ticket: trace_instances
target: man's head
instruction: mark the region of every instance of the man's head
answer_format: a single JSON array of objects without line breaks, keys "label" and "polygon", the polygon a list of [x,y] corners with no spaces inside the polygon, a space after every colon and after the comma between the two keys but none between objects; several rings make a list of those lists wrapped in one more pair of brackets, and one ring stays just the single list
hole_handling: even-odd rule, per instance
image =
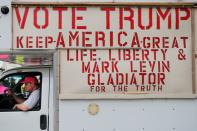
[{"label": "man's head", "polygon": [[34,91],[37,87],[38,83],[38,79],[34,76],[26,76],[24,80],[21,82],[25,84],[25,90],[30,92]]}]

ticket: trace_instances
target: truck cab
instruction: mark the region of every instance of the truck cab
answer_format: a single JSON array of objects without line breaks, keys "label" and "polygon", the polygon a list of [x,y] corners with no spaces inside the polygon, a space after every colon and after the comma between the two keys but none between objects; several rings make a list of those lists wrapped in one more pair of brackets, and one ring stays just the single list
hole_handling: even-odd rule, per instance
[{"label": "truck cab", "polygon": [[[50,110],[53,110],[54,106],[49,106],[53,103],[54,99],[49,99],[54,92],[52,91],[53,89],[53,82],[51,77],[53,77],[53,73],[52,68],[51,66],[27,66],[29,67],[18,68],[9,70],[5,72],[4,72],[0,80],[1,88],[3,87],[8,89],[12,89],[15,95],[22,98],[27,99],[29,94],[24,90],[24,86],[21,82],[24,78],[26,76],[34,76],[38,79],[40,88],[40,97],[39,101],[36,106],[32,109],[25,112],[18,110],[14,110],[13,108],[16,103],[12,97],[6,94],[6,90],[5,92],[0,94],[1,99],[0,104],[0,112],[1,130],[7,131],[16,130],[25,131],[27,130],[32,131],[46,130],[47,131],[48,129],[49,116]],[[52,114],[50,118],[52,118]],[[30,121],[32,122],[27,122]]]}]

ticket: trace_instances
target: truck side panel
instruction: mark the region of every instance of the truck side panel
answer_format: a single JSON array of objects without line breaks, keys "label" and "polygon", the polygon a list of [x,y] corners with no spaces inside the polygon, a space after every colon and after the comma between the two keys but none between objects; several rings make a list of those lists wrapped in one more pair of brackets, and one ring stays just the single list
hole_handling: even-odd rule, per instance
[{"label": "truck side panel", "polygon": [[[156,99],[158,100],[150,99],[145,100],[88,100],[84,101],[80,100],[71,101],[67,100],[59,100],[60,110],[59,122],[60,131],[70,130],[81,131],[93,131],[91,130],[98,131],[104,130],[113,131],[132,131],[130,130],[139,131],[175,131],[173,130],[182,131],[196,131],[197,127],[196,123],[197,119],[197,99]],[[99,109],[97,115],[91,115],[88,110],[89,104],[93,104],[91,103],[97,104]],[[194,37],[195,45],[197,48],[197,41],[196,37],[197,33],[197,25],[192,25],[195,26]],[[194,22],[195,24],[197,20],[197,9],[194,13],[195,17]],[[194,65],[197,67],[197,64]]]},{"label": "truck side panel", "polygon": [[11,0],[1,0],[0,3],[0,9],[2,6],[6,6],[9,7],[9,13],[7,14],[2,14],[1,10],[0,13],[0,30],[1,28],[0,33],[0,50],[3,51],[6,49],[7,50],[11,49],[11,21],[12,23],[11,18],[12,14],[11,13]]},{"label": "truck side panel", "polygon": [[[108,100],[106,101],[102,100],[90,101],[60,101],[59,124],[60,131],[70,130],[77,131],[132,131],[130,130],[139,131],[175,131],[173,130],[182,131],[196,131],[197,127],[196,123],[197,119],[197,99],[189,99],[187,100],[183,99],[175,100],[167,99],[155,100],[149,99],[151,100],[122,100],[124,101],[118,100],[112,101]],[[88,109],[89,104],[93,103],[97,104],[99,108],[98,115],[93,115],[89,114]]]}]

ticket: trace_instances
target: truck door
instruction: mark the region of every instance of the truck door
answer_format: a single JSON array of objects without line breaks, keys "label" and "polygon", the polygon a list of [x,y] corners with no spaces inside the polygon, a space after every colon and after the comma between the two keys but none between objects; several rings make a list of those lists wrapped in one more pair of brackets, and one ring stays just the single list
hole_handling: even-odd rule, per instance
[{"label": "truck door", "polygon": [[[12,73],[8,75],[7,75],[0,80],[0,91],[1,89],[0,98],[0,130],[5,131],[48,131],[48,124],[47,126],[48,120],[48,114],[49,86],[49,69],[45,68],[43,69],[36,69],[36,72],[29,69],[30,70],[25,70],[25,72],[16,73]],[[40,97],[38,103],[30,110],[26,111],[14,110],[12,109],[16,102],[12,97],[6,94],[6,89],[12,89],[16,96],[22,98],[27,99],[30,94],[30,93],[26,91],[22,82],[25,76],[34,76],[38,79],[40,88]]]}]

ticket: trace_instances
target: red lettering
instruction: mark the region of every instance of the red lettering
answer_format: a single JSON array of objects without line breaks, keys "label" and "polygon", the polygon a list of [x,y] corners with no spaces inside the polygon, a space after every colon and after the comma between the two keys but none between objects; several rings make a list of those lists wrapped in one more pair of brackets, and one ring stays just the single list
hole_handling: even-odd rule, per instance
[{"label": "red lettering", "polygon": [[81,50],[80,54],[81,52],[80,56],[81,56],[80,60],[84,60],[84,56],[87,56],[87,49],[83,49],[85,50]]},{"label": "red lettering", "polygon": [[[130,29],[134,29],[134,20],[133,19],[134,15],[134,11],[130,8],[121,8],[120,6],[119,13],[119,29],[123,29],[123,20],[125,20],[126,22],[126,20],[130,22]],[[130,15],[128,16],[124,16],[124,19],[123,16],[123,10],[126,11],[128,11]]]},{"label": "red lettering", "polygon": [[153,48],[159,48],[160,40],[160,38],[158,37],[153,37]]},{"label": "red lettering", "polygon": [[89,61],[86,65],[83,61],[82,64],[82,73],[88,72],[89,74],[90,70],[90,63]]},{"label": "red lettering", "polygon": [[154,73],[150,73],[148,76],[148,84],[156,84],[156,74]]},{"label": "red lettering", "polygon": [[153,51],[153,57],[155,61],[157,57],[156,58],[158,49],[151,49],[152,53]]},{"label": "red lettering", "polygon": [[140,61],[140,72],[146,72],[146,61]]},{"label": "red lettering", "polygon": [[162,69],[163,73],[166,69],[167,72],[170,72],[170,62],[168,60],[166,64],[163,60],[162,62]]},{"label": "red lettering", "polygon": [[163,56],[163,60],[166,60],[166,55],[167,49],[161,49],[162,54]]},{"label": "red lettering", "polygon": [[130,80],[130,85],[136,85],[137,84],[137,80],[136,79],[135,74],[132,74],[131,81]]},{"label": "red lettering", "polygon": [[114,85],[114,80],[113,82],[112,74],[109,74],[108,80],[107,81],[107,85],[111,85],[109,84]]},{"label": "red lettering", "polygon": [[96,57],[95,59],[96,55],[96,49],[92,49],[94,50],[90,50],[90,60],[92,61],[96,61]]},{"label": "red lettering", "polygon": [[34,36],[27,36],[26,39],[26,48],[33,48],[32,43],[33,45],[33,39],[32,41],[33,37]]},{"label": "red lettering", "polygon": [[22,42],[23,36],[19,37],[18,35],[17,40],[17,48],[23,48],[23,46]]},{"label": "red lettering", "polygon": [[133,52],[133,60],[140,60],[139,55],[139,49],[134,49]]},{"label": "red lettering", "polygon": [[126,46],[127,44],[127,42],[120,43],[122,42],[120,41],[125,39],[123,37],[121,40],[121,37],[122,35],[127,36],[127,33],[125,32],[119,32],[118,35],[118,45],[121,46]]},{"label": "red lettering", "polygon": [[39,45],[43,43],[42,39],[44,38],[42,36],[38,36],[37,38],[36,36],[36,48],[42,48],[44,46],[41,45]]},{"label": "red lettering", "polygon": [[113,47],[113,40],[114,38],[113,33],[114,32],[110,31],[110,47]]},{"label": "red lettering", "polygon": [[101,41],[102,45],[102,47],[105,47],[105,33],[103,32],[96,32],[96,37],[95,35],[96,39],[95,37],[95,44],[97,48],[99,44],[99,41]]},{"label": "red lettering", "polygon": [[93,71],[93,73],[98,72],[96,73],[100,73],[99,67],[96,61],[94,64]]},{"label": "red lettering", "polygon": [[133,68],[134,66],[133,65],[133,61],[130,61],[130,72],[136,72],[138,71]]},{"label": "red lettering", "polygon": [[145,79],[144,80],[146,73],[139,73],[139,74],[141,77],[141,84],[144,84],[144,81]]},{"label": "red lettering", "polygon": [[163,48],[169,48],[169,37],[163,37],[162,41],[163,40],[162,42],[163,44]]},{"label": "red lettering", "polygon": [[76,21],[84,20],[83,19],[83,17],[81,16],[76,16],[76,11],[86,11],[87,8],[85,7],[75,7],[77,8],[72,8],[72,29],[87,29],[87,27],[85,26],[78,26],[76,25]]},{"label": "red lettering", "polygon": [[116,83],[117,85],[121,85],[124,84],[124,77],[123,73],[117,73],[116,76]]},{"label": "red lettering", "polygon": [[40,7],[36,7],[34,11],[34,26],[38,29],[42,28],[43,29],[47,28],[49,23],[49,15],[48,10],[44,7],[42,7],[43,12],[44,10],[45,18],[44,16],[45,22],[42,26],[38,24],[38,19],[37,21],[38,16],[38,12],[42,9]]},{"label": "red lettering", "polygon": [[142,60],[147,60],[148,62],[149,58],[148,55],[149,57],[149,50],[142,50]]},{"label": "red lettering", "polygon": [[65,47],[65,44],[62,32],[59,32],[57,42],[56,48],[59,48],[60,44],[62,47]]},{"label": "red lettering", "polygon": [[130,54],[130,50],[129,49],[125,49],[124,51],[123,49],[123,59],[126,60],[130,60],[131,58]]},{"label": "red lettering", "polygon": [[165,74],[163,73],[158,73],[158,84],[160,85],[161,84],[165,85],[165,81],[164,83],[165,78]]},{"label": "red lettering", "polygon": [[54,11],[58,11],[58,29],[62,29],[62,12],[67,10],[67,8],[65,7],[54,7],[53,9]]},{"label": "red lettering", "polygon": [[109,73],[109,69],[108,71],[109,66],[109,62],[107,61],[103,61],[102,64],[102,72],[106,72]]},{"label": "red lettering", "polygon": [[164,21],[168,15],[168,29],[171,29],[171,24],[172,26],[171,21],[171,16],[170,12],[171,8],[167,8],[163,14],[162,10],[159,8],[157,8],[157,29],[160,29],[160,23],[161,25],[160,16]]},{"label": "red lettering", "polygon": [[118,61],[112,61],[112,72],[119,72],[118,67],[117,68]]},{"label": "red lettering", "polygon": [[[140,48],[140,44],[137,32],[134,33],[134,38],[133,36],[131,47],[134,48],[134,47],[137,48],[138,47],[139,48]],[[134,46],[136,45],[137,47]]]},{"label": "red lettering", "polygon": [[[143,16],[142,13],[141,8],[138,8],[138,27],[139,25],[140,29],[145,30],[146,29],[150,29],[152,26],[152,8],[149,8],[149,21],[147,26],[143,26],[142,23],[143,22],[142,17]],[[145,27],[146,27],[146,28],[145,29]]]},{"label": "red lettering", "polygon": [[144,37],[143,40],[143,47],[146,48],[150,48],[150,44],[151,46],[150,42],[146,42],[146,40],[150,41],[150,37]]},{"label": "red lettering", "polygon": [[90,40],[91,39],[87,36],[93,33],[91,32],[82,32],[82,46],[85,47],[92,47],[92,45],[86,42]]},{"label": "red lettering", "polygon": [[106,29],[110,29],[110,13],[111,11],[115,11],[115,7],[105,7],[101,8],[101,11],[106,11]]},{"label": "red lettering", "polygon": [[25,7],[24,14],[22,18],[22,21],[21,19],[21,15],[20,15],[18,7],[15,8],[15,9],[17,20],[21,29],[25,29],[24,28],[26,21],[29,9],[29,7]]},{"label": "red lettering", "polygon": [[185,12],[185,16],[180,17],[180,20],[188,20],[190,17],[190,9],[188,8],[180,8],[180,12],[181,11]]},{"label": "red lettering", "polygon": [[183,45],[185,49],[186,47],[186,40],[189,38],[187,37],[181,37],[182,41],[183,39]]},{"label": "red lettering", "polygon": [[79,32],[77,30],[74,35],[70,30],[69,32],[69,46],[71,47],[73,43],[74,40],[76,40],[75,44],[76,42],[76,46],[79,46]]},{"label": "red lettering", "polygon": [[173,40],[172,48],[179,48],[177,39],[176,38],[175,36]]},{"label": "red lettering", "polygon": [[[151,72],[153,72],[155,68],[155,61],[151,62],[152,61],[149,61],[149,65],[151,69]],[[158,70],[160,69],[159,67]]]},{"label": "red lettering", "polygon": [[[179,29],[180,25],[180,20],[188,20],[189,19],[191,14],[190,13],[190,9],[188,8],[175,8],[176,20],[176,29]],[[179,12],[185,12],[185,16],[180,16]]]},{"label": "red lettering", "polygon": [[45,37],[45,48],[48,48],[48,44],[52,44],[53,42],[53,37],[51,36],[47,36],[49,37]]},{"label": "red lettering", "polygon": [[95,80],[90,78],[94,77],[93,78],[96,76],[93,74],[88,74],[87,77],[88,81],[88,85],[95,85]]}]

